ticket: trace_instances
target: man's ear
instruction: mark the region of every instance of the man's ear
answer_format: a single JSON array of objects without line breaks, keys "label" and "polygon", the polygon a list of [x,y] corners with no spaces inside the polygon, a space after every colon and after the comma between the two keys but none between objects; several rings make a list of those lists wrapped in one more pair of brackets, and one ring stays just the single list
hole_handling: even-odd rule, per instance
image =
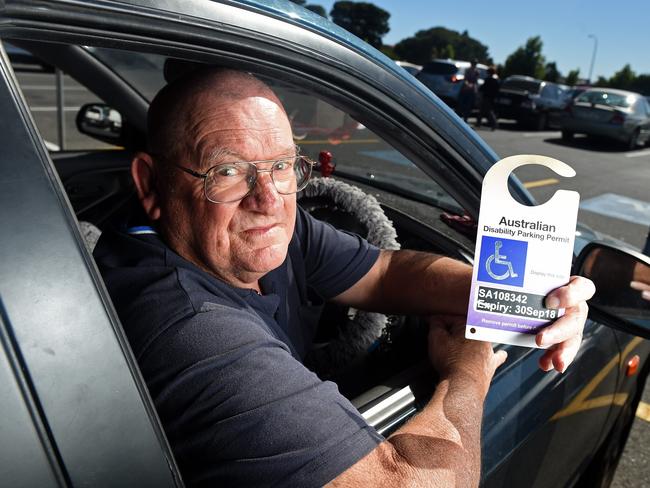
[{"label": "man's ear", "polygon": [[152,222],[159,219],[161,214],[160,203],[161,196],[156,182],[156,171],[155,164],[151,156],[144,152],[138,152],[134,157],[131,164],[131,174],[136,187],[138,197],[146,214]]}]

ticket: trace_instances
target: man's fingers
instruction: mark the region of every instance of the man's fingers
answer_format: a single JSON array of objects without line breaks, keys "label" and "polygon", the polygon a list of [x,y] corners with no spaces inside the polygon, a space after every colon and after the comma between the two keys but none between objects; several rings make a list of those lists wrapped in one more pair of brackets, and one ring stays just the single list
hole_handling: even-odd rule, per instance
[{"label": "man's fingers", "polygon": [[576,356],[580,346],[582,338],[577,336],[548,349],[540,358],[539,365],[542,370],[547,371],[554,369],[559,372],[563,373],[570,364],[572,363]]},{"label": "man's fingers", "polygon": [[572,276],[568,284],[554,290],[547,295],[545,302],[546,307],[553,309],[574,307],[579,303],[590,299],[595,292],[595,286],[592,281],[586,278],[578,276]]},{"label": "man's fingers", "polygon": [[568,309],[566,313],[551,325],[544,328],[541,332],[536,335],[536,342],[538,346],[545,347],[562,342],[577,336],[581,337],[586,319],[588,314],[588,307],[585,302],[581,302],[575,307]]},{"label": "man's fingers", "polygon": [[504,350],[500,350],[495,352],[494,356],[495,360],[495,369],[504,364],[507,359],[507,352]]},{"label": "man's fingers", "polygon": [[650,291],[650,284],[645,283],[637,281],[631,281],[630,284],[630,288],[631,288],[638,291]]}]

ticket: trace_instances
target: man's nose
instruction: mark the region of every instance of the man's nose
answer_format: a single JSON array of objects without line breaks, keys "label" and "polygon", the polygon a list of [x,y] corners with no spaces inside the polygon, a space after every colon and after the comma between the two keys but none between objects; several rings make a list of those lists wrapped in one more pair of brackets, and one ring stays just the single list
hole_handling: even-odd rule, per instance
[{"label": "man's nose", "polygon": [[257,180],[253,191],[249,197],[252,202],[259,210],[266,211],[273,210],[282,204],[282,198],[275,186],[270,172],[260,171],[257,176]]}]

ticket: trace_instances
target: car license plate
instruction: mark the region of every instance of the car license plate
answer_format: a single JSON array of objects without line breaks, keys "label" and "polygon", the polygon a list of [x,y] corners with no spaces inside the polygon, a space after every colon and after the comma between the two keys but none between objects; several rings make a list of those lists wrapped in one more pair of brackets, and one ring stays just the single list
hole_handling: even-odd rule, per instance
[{"label": "car license plate", "polygon": [[498,101],[499,104],[506,105],[511,105],[512,102],[511,99],[505,98],[499,98]]}]

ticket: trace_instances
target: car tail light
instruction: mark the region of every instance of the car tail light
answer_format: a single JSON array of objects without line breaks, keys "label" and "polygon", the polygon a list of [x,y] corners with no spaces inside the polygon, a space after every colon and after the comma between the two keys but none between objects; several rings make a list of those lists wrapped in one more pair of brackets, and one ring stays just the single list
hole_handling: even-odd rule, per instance
[{"label": "car tail light", "polygon": [[456,83],[463,80],[465,76],[453,74],[455,75],[451,75],[450,80],[452,83]]},{"label": "car tail light", "polygon": [[612,124],[621,125],[625,122],[625,118],[622,114],[618,113],[615,113],[610,121]]}]

